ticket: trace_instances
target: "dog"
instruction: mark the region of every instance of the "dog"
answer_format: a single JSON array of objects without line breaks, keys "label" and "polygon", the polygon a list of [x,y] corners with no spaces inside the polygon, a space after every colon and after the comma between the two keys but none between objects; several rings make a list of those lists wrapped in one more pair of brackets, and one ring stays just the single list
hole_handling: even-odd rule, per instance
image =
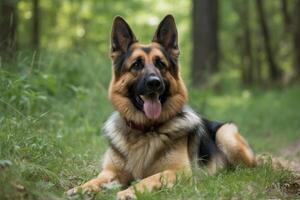
[{"label": "dog", "polygon": [[70,195],[76,193],[80,188],[88,191],[95,192],[100,192],[107,183],[115,182],[127,186],[134,180],[141,180],[135,185],[117,193],[117,200],[136,199],[136,191],[142,192],[160,188],[164,186],[171,188],[176,181],[178,174],[192,176],[192,169],[194,165],[206,167],[209,173],[213,174],[226,167],[242,163],[250,167],[256,166],[255,154],[249,144],[240,134],[237,126],[233,123],[220,123],[203,118],[187,105],[188,96],[186,87],[180,75],[178,37],[175,21],[173,15],[167,15],[159,25],[150,44],[145,45],[139,43],[130,27],[122,17],[115,17],[112,28],[111,41],[112,77],[109,88],[109,98],[116,111],[110,116],[103,128],[109,147],[104,156],[102,170],[97,177],[80,186],[67,191]]}]

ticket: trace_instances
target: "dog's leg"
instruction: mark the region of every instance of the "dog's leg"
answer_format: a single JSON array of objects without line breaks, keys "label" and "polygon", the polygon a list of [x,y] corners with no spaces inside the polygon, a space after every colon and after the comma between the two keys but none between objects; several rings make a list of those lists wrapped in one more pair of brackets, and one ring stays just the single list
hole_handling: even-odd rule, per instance
[{"label": "dog's leg", "polygon": [[127,183],[130,179],[132,179],[131,175],[127,172],[123,171],[121,167],[122,165],[122,159],[110,149],[106,152],[103,163],[103,169],[98,176],[85,183],[80,186],[73,188],[66,192],[69,196],[70,195],[76,194],[81,188],[83,191],[91,192],[93,193],[101,191],[104,185],[113,182],[123,184]]},{"label": "dog's leg", "polygon": [[235,164],[243,163],[248,166],[251,167],[256,165],[255,156],[254,152],[253,151],[247,142],[239,133],[238,129],[236,125],[232,123],[226,123],[219,128],[216,133],[216,144],[225,155],[230,164],[237,165]]},{"label": "dog's leg", "polygon": [[[216,137],[216,143],[220,149],[225,155],[230,164],[234,164],[243,163],[250,167],[255,166],[260,166],[265,164],[270,163],[274,169],[284,169],[292,171],[296,171],[297,167],[296,167],[298,163],[292,162],[285,159],[281,157],[276,157],[268,155],[254,155],[253,151],[245,139],[239,134],[238,129],[235,124],[230,124],[226,123],[217,130]],[[211,163],[216,163],[215,161]]]},{"label": "dog's leg", "polygon": [[[141,192],[147,191],[151,192],[154,189],[158,189],[164,186],[168,188],[169,188],[173,187],[174,183],[175,183],[177,174],[180,170],[165,170],[165,171],[158,173],[146,178],[141,180],[140,182],[133,186],[132,186],[125,190],[118,192],[117,196],[117,200],[121,200],[136,199],[135,192],[135,190]],[[188,175],[186,173],[190,174],[189,170],[185,172],[184,171],[184,175]]]},{"label": "dog's leg", "polygon": [[109,182],[117,181],[118,183],[117,174],[117,173],[111,170],[104,169],[96,178],[94,178],[80,186],[71,189],[66,193],[69,195],[71,195],[76,194],[81,188],[83,191],[94,192],[99,192],[104,184],[111,183]]},{"label": "dog's leg", "polygon": [[[135,190],[142,192],[147,191],[151,192],[154,189],[158,189],[164,186],[169,188],[173,186],[176,181],[177,174],[185,176],[190,176],[192,172],[188,155],[187,148],[187,138],[179,140],[175,143],[173,148],[162,158],[156,161],[152,166],[157,170],[154,171],[160,172],[155,174],[141,180],[141,181],[125,190],[118,192],[117,197],[118,200],[136,199]],[[166,170],[160,169],[163,166]]]}]

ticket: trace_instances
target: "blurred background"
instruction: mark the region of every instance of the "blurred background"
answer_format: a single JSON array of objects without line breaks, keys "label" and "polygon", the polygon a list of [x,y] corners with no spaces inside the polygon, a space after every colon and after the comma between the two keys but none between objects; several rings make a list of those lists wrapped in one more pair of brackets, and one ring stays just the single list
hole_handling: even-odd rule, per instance
[{"label": "blurred background", "polygon": [[147,43],[151,39],[157,25],[166,14],[170,13],[175,16],[179,32],[181,52],[181,63],[186,76],[191,78],[190,84],[197,87],[216,86],[226,79],[235,78],[238,84],[249,86],[255,85],[264,86],[288,84],[300,78],[300,5],[299,0],[277,0],[273,1],[255,0],[234,0],[225,2],[216,0],[198,1],[185,1],[133,0],[129,2],[118,0],[114,1],[104,0],[66,0],[62,1],[56,0],[51,1],[43,0],[1,0],[0,44],[2,61],[6,54],[15,57],[22,53],[57,52],[75,51],[82,52],[93,51],[107,60],[109,49],[111,24],[114,16],[119,15],[123,16],[133,28],[140,41]]},{"label": "blurred background", "polygon": [[[140,41],[144,43],[150,42],[158,24],[166,14],[174,14],[179,34],[181,72],[189,90],[189,104],[204,116],[219,121],[233,121],[239,124],[241,133],[247,138],[258,153],[265,152],[282,155],[282,149],[288,147],[284,156],[288,155],[291,159],[300,161],[299,121],[300,117],[300,0],[140,0],[0,0],[0,199],[65,199],[64,191],[82,183],[96,175],[99,170],[99,161],[107,146],[106,142],[101,133],[102,124],[111,113],[113,109],[107,97],[107,88],[111,77],[110,44],[110,34],[113,18],[117,15],[123,16],[130,25]],[[155,199],[174,199],[197,196],[206,199],[218,199],[222,196],[226,199],[268,199],[273,198],[284,199],[286,194],[280,187],[280,183],[289,179],[283,172],[275,172],[270,167],[247,171],[239,170],[239,175],[225,173],[214,179],[210,179],[210,184],[198,182],[189,186],[182,185],[180,194],[172,192],[157,192]],[[115,192],[100,193],[97,199],[115,199]]]}]

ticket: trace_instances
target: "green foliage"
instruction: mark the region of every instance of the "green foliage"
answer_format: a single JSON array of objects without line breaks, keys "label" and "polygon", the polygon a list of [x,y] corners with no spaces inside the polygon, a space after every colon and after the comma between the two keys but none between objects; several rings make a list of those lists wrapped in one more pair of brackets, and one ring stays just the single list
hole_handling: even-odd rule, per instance
[{"label": "green foliage", "polygon": [[[181,62],[183,66],[184,74],[189,74],[188,70],[191,58],[190,21],[191,1],[178,1],[172,0],[166,1],[154,0],[143,0],[145,1],[134,0],[129,2],[120,0],[111,1],[107,0],[90,0],[84,1],[80,0],[76,1],[70,0],[56,1],[40,1],[40,10],[41,16],[40,20],[41,28],[40,33],[41,49],[47,49],[47,51],[55,51],[59,50],[64,51],[78,49],[78,51],[87,52],[93,51],[98,53],[100,57],[107,57],[109,50],[111,26],[114,17],[121,14],[129,23],[140,42],[145,43],[149,43],[152,39],[158,24],[166,14],[173,14],[176,18],[176,22],[179,30],[179,36],[181,52]],[[31,42],[31,30],[32,16],[32,6],[31,1],[25,1],[21,0],[18,4],[19,21],[18,30],[18,35],[23,36],[18,38],[19,47],[22,51],[27,50]]]},{"label": "green foliage", "polygon": [[[167,14],[174,14],[179,32],[179,40],[181,51],[181,63],[185,77],[188,77],[191,62],[193,41],[191,39],[191,34],[194,27],[191,27],[192,13],[192,1],[159,0],[127,1],[116,0],[112,2],[108,0],[89,0],[81,1],[68,0],[60,1],[56,0],[54,1],[39,1],[39,8],[41,17],[39,18],[40,28],[40,48],[53,51],[60,50],[64,50],[77,49],[81,51],[96,51],[103,55],[107,55],[109,51],[110,35],[112,21],[115,16],[120,15],[124,17],[129,23],[141,42],[148,43],[152,38],[159,21]],[[251,52],[252,72],[255,80],[253,85],[260,85],[269,80],[268,62],[264,50],[263,42],[256,8],[255,1],[247,1],[235,0],[233,1],[220,1],[218,10],[219,20],[218,34],[220,50],[220,69],[227,72],[232,70],[237,72],[237,78],[240,80],[247,61],[245,61],[245,40],[244,35],[245,29],[244,25],[246,20],[249,22],[249,28]],[[265,1],[266,19],[270,32],[271,47],[274,52],[275,62],[278,62],[279,67],[284,73],[284,83],[289,82],[293,76],[293,53],[292,29],[288,33],[285,27],[281,7],[281,1]],[[18,15],[18,48],[23,51],[31,47],[33,14],[31,1],[20,0],[17,5]],[[296,1],[287,1],[289,18],[293,19],[293,7]],[[249,19],[245,19],[245,11],[248,10],[249,15]],[[222,84],[219,79],[215,79],[215,85]],[[189,83],[189,79],[185,80]]]},{"label": "green foliage", "polygon": [[[42,47],[46,47],[52,49],[64,49],[80,47],[80,49],[90,47],[99,49],[102,53],[107,52],[107,47],[109,43],[112,20],[115,16],[120,15],[126,18],[130,23],[134,29],[140,41],[144,42],[148,42],[152,39],[155,29],[162,17],[169,13],[176,15],[179,27],[182,31],[181,38],[187,38],[188,21],[190,6],[190,1],[185,1],[179,2],[174,0],[166,1],[158,1],[160,0],[151,1],[147,0],[143,1],[134,0],[129,2],[118,0],[112,2],[108,0],[102,0],[74,1],[70,0],[60,1],[40,1],[40,8],[43,18],[41,19],[42,28],[41,26]],[[30,40],[30,32],[27,28],[31,22],[32,16],[31,1],[19,1],[18,8],[20,15],[20,23],[19,32],[27,37],[20,38],[22,46],[29,46]]]},{"label": "green foliage", "polygon": [[[110,65],[107,61],[92,53],[86,54],[76,52],[61,54],[53,53],[41,54],[37,60],[28,62],[27,56],[22,57],[21,61],[5,65],[0,70],[1,75],[0,122],[0,158],[6,159],[1,162],[1,166],[6,166],[0,171],[1,189],[0,196],[8,199],[17,198],[25,192],[29,199],[40,196],[43,191],[48,198],[54,198],[54,193],[58,194],[68,188],[69,180],[76,175],[82,174],[82,177],[90,177],[94,174],[87,174],[79,168],[73,166],[80,166],[84,163],[86,169],[96,169],[101,153],[103,153],[105,144],[100,136],[101,123],[111,111],[106,95],[106,90],[110,75]],[[13,192],[20,184],[27,189],[17,194]],[[82,59],[89,55],[89,59],[85,59],[83,64]],[[101,73],[108,75],[100,77]],[[100,69],[99,65],[106,66]],[[75,177],[74,182],[79,183]],[[96,155],[94,150],[99,151]],[[23,70],[15,70],[18,68]]]}]

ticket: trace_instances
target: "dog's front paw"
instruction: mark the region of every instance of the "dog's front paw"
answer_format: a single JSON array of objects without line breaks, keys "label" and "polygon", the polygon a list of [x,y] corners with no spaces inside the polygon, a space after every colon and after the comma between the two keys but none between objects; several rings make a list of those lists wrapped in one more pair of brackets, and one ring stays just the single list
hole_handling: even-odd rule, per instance
[{"label": "dog's front paw", "polygon": [[135,193],[134,195],[134,191],[130,188],[125,190],[124,190],[117,193],[117,200],[135,200],[137,199]]},{"label": "dog's front paw", "polygon": [[90,182],[88,182],[86,183],[81,186],[75,187],[71,189],[66,192],[68,196],[72,196],[78,194],[84,194],[91,195],[91,194],[99,192],[100,190],[99,186]]},{"label": "dog's front paw", "polygon": [[75,187],[70,189],[65,193],[69,196],[72,196],[78,193],[79,189],[79,187]]}]

